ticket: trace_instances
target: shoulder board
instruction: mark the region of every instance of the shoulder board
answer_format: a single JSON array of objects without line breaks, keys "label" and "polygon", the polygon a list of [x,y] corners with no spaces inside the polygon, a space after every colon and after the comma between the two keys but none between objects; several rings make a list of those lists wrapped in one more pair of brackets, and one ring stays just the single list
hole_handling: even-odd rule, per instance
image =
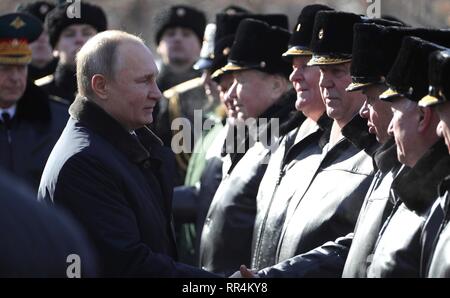
[{"label": "shoulder board", "polygon": [[202,81],[201,77],[198,77],[179,84],[163,92],[163,96],[167,98],[169,98],[173,96],[177,93],[182,93],[200,86],[202,85]]},{"label": "shoulder board", "polygon": [[46,76],[41,78],[34,81],[35,85],[40,86],[46,85],[47,84],[54,80],[54,75],[52,74]]}]

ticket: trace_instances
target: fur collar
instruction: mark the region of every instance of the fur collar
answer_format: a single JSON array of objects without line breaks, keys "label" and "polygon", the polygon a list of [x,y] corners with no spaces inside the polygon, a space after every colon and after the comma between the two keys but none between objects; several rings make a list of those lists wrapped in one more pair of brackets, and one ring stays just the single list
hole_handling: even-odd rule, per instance
[{"label": "fur collar", "polygon": [[382,172],[385,173],[394,170],[396,171],[400,169],[401,164],[398,160],[395,139],[391,137],[387,142],[379,147],[375,152],[373,156],[375,166]]},{"label": "fur collar", "polygon": [[450,168],[450,157],[444,142],[442,138],[426,152],[424,155],[411,170],[400,176],[395,179],[392,185],[392,189],[397,192],[401,200],[409,209],[421,213],[426,212],[438,196],[438,184],[449,174]]},{"label": "fur collar", "polygon": [[367,120],[361,117],[357,113],[353,118],[348,124],[343,127],[342,131],[342,135],[347,139],[357,148],[364,151],[371,156],[372,156],[375,151],[380,145],[377,141],[375,135],[369,133],[367,124]]}]

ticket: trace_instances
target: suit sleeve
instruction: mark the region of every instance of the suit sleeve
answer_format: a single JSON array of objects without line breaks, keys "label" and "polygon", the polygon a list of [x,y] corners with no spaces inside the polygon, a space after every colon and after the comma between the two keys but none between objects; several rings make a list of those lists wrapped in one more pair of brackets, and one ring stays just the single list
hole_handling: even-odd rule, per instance
[{"label": "suit sleeve", "polygon": [[275,265],[271,267],[264,268],[258,272],[258,276],[265,278],[316,278],[320,277],[337,278],[341,277],[346,260],[353,238],[353,232],[343,237],[341,237],[334,241],[327,242],[323,245],[308,252],[291,258]]}]

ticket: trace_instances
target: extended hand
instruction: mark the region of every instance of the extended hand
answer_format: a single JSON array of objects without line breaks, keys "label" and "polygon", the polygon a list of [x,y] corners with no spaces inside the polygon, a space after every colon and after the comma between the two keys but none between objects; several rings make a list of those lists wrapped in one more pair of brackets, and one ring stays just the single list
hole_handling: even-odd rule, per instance
[{"label": "extended hand", "polygon": [[245,265],[241,265],[240,268],[240,270],[235,272],[235,273],[228,277],[231,278],[258,278],[260,277],[256,274],[257,272],[257,270],[249,270]]}]

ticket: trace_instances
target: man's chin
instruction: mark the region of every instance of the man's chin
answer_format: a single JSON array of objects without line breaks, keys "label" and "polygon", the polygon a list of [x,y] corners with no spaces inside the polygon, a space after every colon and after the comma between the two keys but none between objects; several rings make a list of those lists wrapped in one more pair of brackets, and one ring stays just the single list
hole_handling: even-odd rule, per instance
[{"label": "man's chin", "polygon": [[17,94],[11,94],[7,96],[6,96],[0,100],[0,102],[7,105],[11,105],[16,104],[23,95],[23,93]]},{"label": "man's chin", "polygon": [[335,119],[339,118],[340,114],[336,109],[327,107],[326,110],[326,114],[327,112],[328,117]]}]

